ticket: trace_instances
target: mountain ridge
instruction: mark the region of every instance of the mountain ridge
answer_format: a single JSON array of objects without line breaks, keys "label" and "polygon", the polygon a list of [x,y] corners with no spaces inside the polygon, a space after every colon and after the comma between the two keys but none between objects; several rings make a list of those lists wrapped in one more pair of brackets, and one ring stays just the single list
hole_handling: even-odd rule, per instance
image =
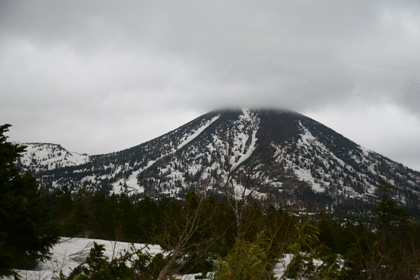
[{"label": "mountain ridge", "polygon": [[36,173],[52,169],[74,165],[82,164],[89,161],[90,156],[86,154],[82,154],[68,151],[59,144],[49,143],[31,142],[33,143],[25,143],[22,145],[26,146],[26,150],[19,159],[18,166],[28,169]]},{"label": "mountain ridge", "polygon": [[[123,193],[138,197],[150,196],[155,197],[163,196],[180,197],[200,184],[212,186],[206,191],[218,195],[223,195],[223,187],[227,184],[226,177],[235,173],[238,177],[229,184],[238,194],[246,187],[239,177],[255,168],[261,171],[268,159],[275,168],[260,182],[261,186],[255,195],[261,199],[274,199],[275,203],[282,205],[288,204],[306,208],[311,207],[334,208],[342,202],[353,204],[368,204],[374,202],[381,180],[387,181],[394,185],[393,196],[407,206],[417,207],[420,193],[420,173],[364,148],[340,134],[318,122],[294,111],[269,109],[265,110],[231,109],[213,111],[198,117],[185,124],[161,136],[136,146],[113,153],[90,156],[80,164],[34,170],[37,176],[43,176],[45,187],[52,189],[67,185],[74,191],[82,187],[93,191],[101,189],[106,192]],[[305,201],[310,196],[319,197],[318,201]],[[22,167],[30,168],[22,162]]]}]

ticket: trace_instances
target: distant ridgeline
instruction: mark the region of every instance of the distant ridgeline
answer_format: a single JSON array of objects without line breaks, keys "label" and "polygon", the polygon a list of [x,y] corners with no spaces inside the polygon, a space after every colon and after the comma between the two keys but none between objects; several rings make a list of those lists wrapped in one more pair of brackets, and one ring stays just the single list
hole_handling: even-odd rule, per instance
[{"label": "distant ridgeline", "polygon": [[318,122],[295,112],[280,110],[242,110],[211,111],[162,136],[134,147],[114,153],[90,156],[69,152],[59,145],[49,144],[27,144],[27,150],[18,163],[20,167],[31,170],[38,178],[43,189],[51,190],[67,186],[74,192],[81,188],[94,192],[101,189],[106,193],[124,193],[135,199],[146,197],[170,197],[183,198],[189,190],[203,191],[216,197],[232,195],[239,199],[247,194],[264,202],[292,209],[311,211],[363,211],[369,209],[377,200],[377,192],[382,180],[392,185],[391,196],[407,208],[417,209],[419,204],[420,184],[420,172],[412,170],[377,153],[367,150]]}]

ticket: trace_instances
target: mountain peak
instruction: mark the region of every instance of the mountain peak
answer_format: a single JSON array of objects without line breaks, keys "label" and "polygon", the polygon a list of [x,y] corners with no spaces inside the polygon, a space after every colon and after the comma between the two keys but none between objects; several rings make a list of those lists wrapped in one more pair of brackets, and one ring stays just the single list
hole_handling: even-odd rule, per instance
[{"label": "mountain peak", "polygon": [[409,169],[378,154],[367,150],[322,124],[294,111],[273,109],[225,109],[207,113],[168,133],[145,143],[116,153],[88,157],[81,160],[82,165],[69,165],[65,168],[39,169],[38,176],[47,176],[50,187],[68,185],[75,190],[82,186],[94,190],[101,189],[107,192],[122,193],[143,197],[148,196],[155,197],[160,196],[183,197],[188,190],[200,187],[216,195],[226,195],[226,187],[229,183],[234,195],[247,193],[249,174],[264,177],[253,183],[258,184],[258,190],[252,193],[256,198],[275,201],[276,204],[308,208],[334,208],[348,204],[357,205],[372,203],[376,198],[376,191],[382,179],[394,185],[393,195],[408,206],[417,205],[420,191],[420,173]]},{"label": "mountain peak", "polygon": [[62,168],[67,166],[71,166],[83,164],[89,161],[90,157],[85,154],[79,154],[74,152],[70,152],[63,148],[60,144],[46,143],[25,143],[26,148],[26,152],[18,159],[18,166],[20,166],[30,170],[35,173]]}]

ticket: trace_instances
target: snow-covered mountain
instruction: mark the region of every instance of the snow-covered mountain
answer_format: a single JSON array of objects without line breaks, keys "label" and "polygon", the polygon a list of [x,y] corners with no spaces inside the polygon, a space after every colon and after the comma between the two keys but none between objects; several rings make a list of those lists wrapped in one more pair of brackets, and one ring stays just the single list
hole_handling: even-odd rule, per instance
[{"label": "snow-covered mountain", "polygon": [[90,157],[85,154],[81,154],[74,152],[70,152],[65,149],[60,145],[56,144],[44,143],[25,143],[26,148],[26,152],[19,158],[18,165],[27,169],[30,169],[33,173],[38,173],[59,168],[83,164],[89,161]]},{"label": "snow-covered mountain", "polygon": [[[80,161],[80,165],[55,162],[54,158],[59,159],[58,154],[52,153],[50,158],[43,149],[35,153],[33,149],[23,156],[21,164],[35,171],[37,176],[42,176],[50,188],[57,188],[66,185],[75,190],[82,187],[92,190],[102,189],[107,192],[124,193],[140,196],[162,196],[181,197],[188,191],[195,188],[200,188],[217,195],[226,193],[226,189],[234,190],[236,195],[252,193],[255,197],[294,207],[313,208],[331,208],[348,206],[355,207],[372,203],[376,197],[376,192],[382,180],[387,181],[393,186],[392,195],[408,207],[417,207],[420,193],[420,173],[364,148],[321,124],[296,112],[277,110],[243,110],[218,111],[210,112],[162,136],[137,146],[115,153],[92,156],[73,155]],[[42,168],[42,163],[49,169]]]}]

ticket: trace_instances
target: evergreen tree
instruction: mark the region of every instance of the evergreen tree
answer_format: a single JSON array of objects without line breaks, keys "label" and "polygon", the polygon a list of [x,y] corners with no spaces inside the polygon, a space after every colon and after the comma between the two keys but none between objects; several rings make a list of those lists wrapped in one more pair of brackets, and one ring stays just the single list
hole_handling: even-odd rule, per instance
[{"label": "evergreen tree", "polygon": [[376,217],[376,223],[379,231],[381,235],[381,243],[380,250],[383,255],[386,254],[387,248],[390,242],[394,239],[399,240],[398,235],[405,230],[409,223],[409,213],[403,208],[398,205],[391,197],[390,192],[391,187],[387,182],[382,182],[382,192],[381,199],[375,207],[371,211]]},{"label": "evergreen tree", "polygon": [[29,173],[21,174],[19,169],[15,165],[17,159],[24,150],[23,146],[9,142],[4,134],[8,129],[11,126],[7,124],[0,126],[0,275],[16,275],[12,268],[28,268],[35,265],[37,261],[47,258],[49,248],[58,241],[58,226],[52,221],[47,205],[46,200],[39,191],[36,179]]}]

